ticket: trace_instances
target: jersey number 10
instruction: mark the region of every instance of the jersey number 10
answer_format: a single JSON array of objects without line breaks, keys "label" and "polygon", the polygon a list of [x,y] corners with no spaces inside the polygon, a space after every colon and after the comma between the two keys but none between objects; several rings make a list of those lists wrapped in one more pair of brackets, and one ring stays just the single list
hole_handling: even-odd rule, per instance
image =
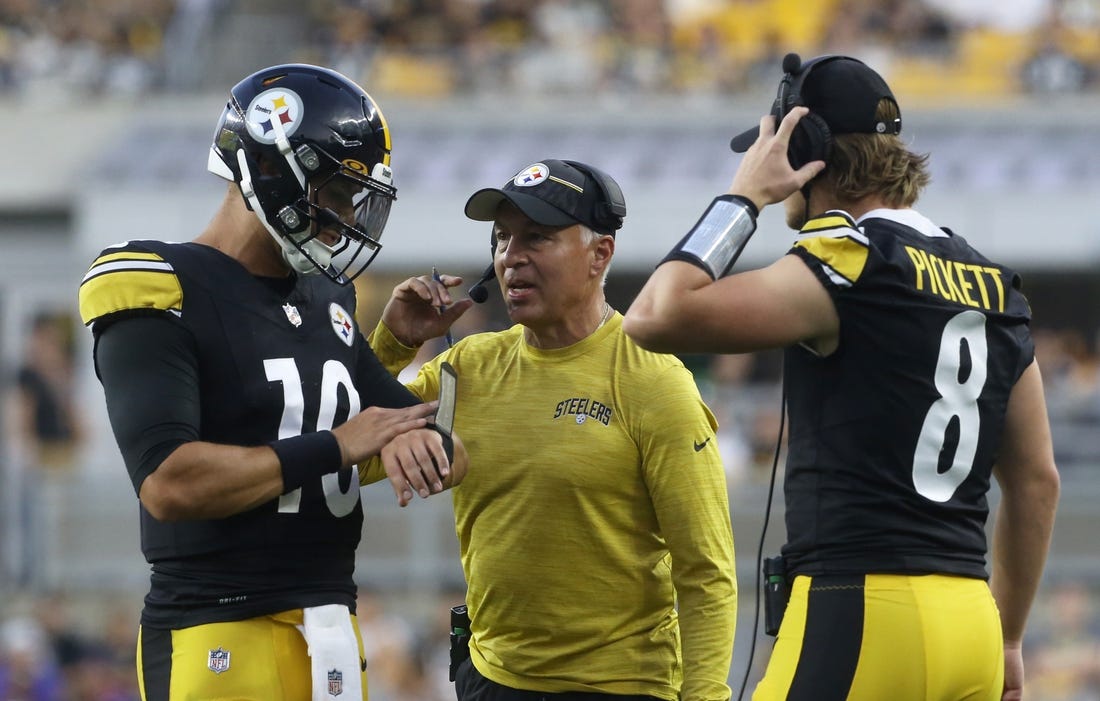
[{"label": "jersey number 10", "polygon": [[[277,358],[263,360],[268,381],[281,383],[284,396],[284,406],[278,433],[278,440],[299,435],[303,429],[304,399],[300,375],[294,358]],[[330,359],[323,365],[320,404],[316,425],[318,431],[332,429],[335,420],[338,393],[342,385],[349,401],[349,418],[360,412],[359,396],[349,372],[342,362]],[[359,481],[353,470],[353,476],[345,493],[339,485],[339,473],[323,474],[322,483],[326,506],[336,518],[345,516],[352,512],[359,499]],[[279,513],[299,513],[301,497],[301,487],[280,496],[278,509]]]}]

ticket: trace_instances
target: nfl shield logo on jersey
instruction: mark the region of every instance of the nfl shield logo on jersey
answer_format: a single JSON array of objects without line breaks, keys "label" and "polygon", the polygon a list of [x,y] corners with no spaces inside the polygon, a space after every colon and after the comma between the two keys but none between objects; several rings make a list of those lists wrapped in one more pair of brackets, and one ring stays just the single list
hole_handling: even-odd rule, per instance
[{"label": "nfl shield logo on jersey", "polygon": [[343,690],[342,685],[343,676],[341,671],[337,669],[333,669],[327,672],[328,682],[328,693],[332,696],[340,696]]},{"label": "nfl shield logo on jersey", "polygon": [[296,327],[300,327],[302,323],[302,319],[299,312],[296,307],[286,302],[282,307],[290,323]]},{"label": "nfl shield logo on jersey", "polygon": [[217,674],[227,671],[230,666],[230,652],[219,647],[219,648],[209,651],[208,658],[208,668]]}]

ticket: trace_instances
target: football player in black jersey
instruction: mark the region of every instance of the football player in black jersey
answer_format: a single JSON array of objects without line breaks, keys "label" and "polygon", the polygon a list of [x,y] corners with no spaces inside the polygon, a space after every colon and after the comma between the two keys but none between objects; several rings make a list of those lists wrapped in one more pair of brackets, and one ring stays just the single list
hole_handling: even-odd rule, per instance
[{"label": "football player in black jersey", "polygon": [[[1041,380],[1029,327],[1030,311],[1018,275],[912,208],[929,179],[925,155],[912,154],[900,138],[901,114],[891,90],[875,71],[851,57],[827,56],[803,63],[793,54],[783,59],[784,76],[771,114],[731,144],[746,153],[731,184],[657,268],[626,315],[625,330],[644,347],[669,352],[743,352],[783,346],[789,438],[785,482],[787,541],[782,551],[791,594],[766,673],[753,699],[1019,699],[1023,682],[1022,635],[1047,554],[1059,489]],[[784,201],[788,226],[801,230],[788,254],[764,269],[728,275],[753,230],[761,207]],[[1002,494],[994,532],[990,578],[986,569],[987,493],[995,476]]]},{"label": "football player in black jersey", "polygon": [[374,258],[395,192],[390,167],[390,131],[377,105],[360,87],[334,71],[307,65],[281,65],[259,71],[236,84],[214,134],[208,169],[232,183],[208,227],[192,242],[133,241],[104,250],[91,266],[80,287],[80,311],[93,332],[95,368],[104,388],[110,421],[140,503],[142,549],[153,570],[138,637],[138,673],[144,700],[227,698],[271,701],[366,697],[366,675],[355,612],[354,552],[361,535],[360,475],[379,459],[395,488],[427,496],[454,484],[464,473],[467,455],[461,443],[431,429],[435,403],[422,403],[384,370],[354,322],[356,295],[349,282]]}]

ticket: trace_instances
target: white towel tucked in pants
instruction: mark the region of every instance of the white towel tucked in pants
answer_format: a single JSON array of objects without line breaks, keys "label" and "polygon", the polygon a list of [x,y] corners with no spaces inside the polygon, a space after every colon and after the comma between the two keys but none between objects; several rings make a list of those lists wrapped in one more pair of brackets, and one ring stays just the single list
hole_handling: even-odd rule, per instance
[{"label": "white towel tucked in pants", "polygon": [[352,626],[350,611],[347,606],[334,604],[304,608],[304,622],[302,632],[308,646],[312,670],[312,701],[362,701],[363,693],[358,642]]}]

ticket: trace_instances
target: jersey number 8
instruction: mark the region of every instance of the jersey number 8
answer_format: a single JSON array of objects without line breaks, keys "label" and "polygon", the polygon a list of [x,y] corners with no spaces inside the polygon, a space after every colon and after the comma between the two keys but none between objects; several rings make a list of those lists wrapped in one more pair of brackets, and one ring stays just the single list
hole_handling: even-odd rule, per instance
[{"label": "jersey number 8", "polygon": [[[985,333],[985,315],[973,310],[967,310],[953,317],[946,325],[942,336],[934,380],[940,398],[933,402],[926,415],[916,446],[913,463],[913,481],[917,492],[928,499],[940,503],[948,501],[972,470],[977,447],[981,420],[977,402],[986,382],[988,345]],[[958,418],[958,442],[950,468],[940,473],[939,468],[941,455],[945,446],[949,424],[953,418]],[[970,370],[965,380],[959,381],[963,357],[962,342],[969,348]]]}]

